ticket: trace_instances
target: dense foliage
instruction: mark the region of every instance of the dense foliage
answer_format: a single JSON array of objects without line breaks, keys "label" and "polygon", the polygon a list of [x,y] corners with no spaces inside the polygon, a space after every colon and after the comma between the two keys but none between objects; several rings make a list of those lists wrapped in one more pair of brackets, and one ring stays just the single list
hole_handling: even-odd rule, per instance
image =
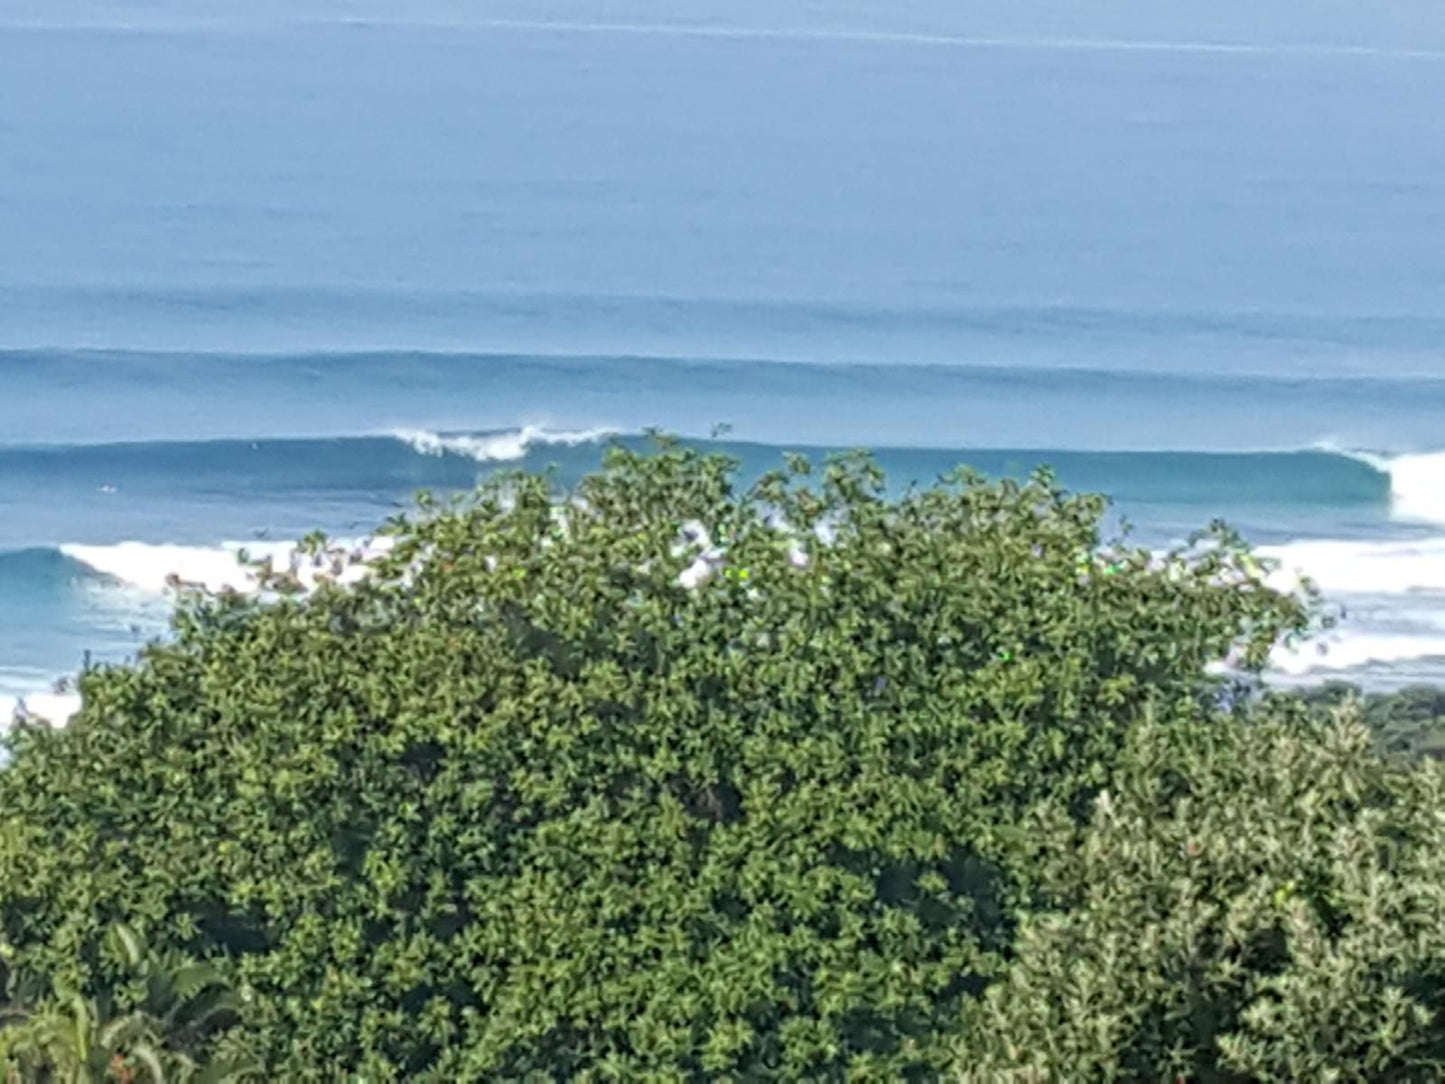
[{"label": "dense foliage", "polygon": [[[1061,492],[1046,474],[1020,486],[960,474],[892,501],[866,459],[832,461],[817,482],[800,460],[742,490],[730,462],[664,443],[655,455],[618,452],[562,504],[547,479],[515,476],[386,528],[393,545],[360,580],[306,589],[280,569],[261,596],[187,597],[169,640],[130,665],[84,675],[85,709],[68,728],[17,727],[0,780],[0,946],[15,971],[129,1008],[141,997],[104,945],[117,921],[143,931],[155,946],[212,964],[237,992],[235,1025],[180,1034],[176,1044],[197,1061],[262,1064],[271,1079],[903,1079],[1015,1069],[1036,1079],[1270,1073],[1339,1063],[1351,1043],[1365,1066],[1418,1067],[1434,1056],[1429,968],[1433,898],[1421,886],[1437,857],[1435,776],[1377,762],[1351,730],[1328,730],[1279,705],[1263,723],[1223,709],[1210,665],[1228,656],[1247,669],[1308,622],[1306,603],[1264,589],[1263,570],[1222,527],[1164,557],[1099,538],[1103,501]],[[1291,1060],[1335,1011],[1347,1025],[1313,1061]]]},{"label": "dense foliage", "polygon": [[1300,696],[1322,717],[1327,717],[1332,710],[1352,701],[1357,701],[1362,720],[1370,732],[1375,746],[1381,753],[1398,760],[1411,760],[1423,757],[1445,759],[1445,689],[1423,685],[1412,686],[1388,693],[1363,693],[1358,687],[1342,682],[1330,682],[1303,692]]},{"label": "dense foliage", "polygon": [[959,1046],[960,1079],[995,1080],[1155,1079],[1168,1080],[1439,1080],[1445,1063],[1445,853],[1445,772],[1433,762],[1402,773],[1370,753],[1370,734],[1349,714],[1322,728],[1295,705],[1277,704],[1253,724],[1198,727],[1152,719],[1132,734],[1110,788],[1096,799],[1092,820],[1083,834],[1052,810],[1039,817],[1037,832],[1048,843],[1040,868],[1047,902],[1021,924],[1007,977],[988,992]]}]

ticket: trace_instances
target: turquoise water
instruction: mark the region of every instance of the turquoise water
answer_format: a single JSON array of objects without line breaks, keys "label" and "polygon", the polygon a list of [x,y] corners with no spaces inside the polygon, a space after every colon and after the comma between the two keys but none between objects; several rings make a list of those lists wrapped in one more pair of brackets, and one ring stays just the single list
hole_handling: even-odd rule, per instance
[{"label": "turquoise water", "polygon": [[1049,2],[712,2],[356,0],[348,4],[11,0],[0,13],[0,631],[0,710],[74,669],[85,651],[121,658],[161,625],[165,571],[224,577],[230,545],[281,544],[315,526],[357,537],[422,487],[466,487],[497,466],[558,464],[574,475],[598,461],[601,434],[658,426],[701,439],[721,423],[750,471],[790,449],[872,446],[896,478],[926,481],[960,460],[999,474],[1051,462],[1069,484],[1110,493],[1146,540],[1165,542],[1222,514],[1347,607],[1324,652],[1279,659],[1280,677],[1348,675],[1380,686],[1445,675],[1445,272],[1445,13],[1422,1],[1189,6],[1125,1],[1100,12]]}]

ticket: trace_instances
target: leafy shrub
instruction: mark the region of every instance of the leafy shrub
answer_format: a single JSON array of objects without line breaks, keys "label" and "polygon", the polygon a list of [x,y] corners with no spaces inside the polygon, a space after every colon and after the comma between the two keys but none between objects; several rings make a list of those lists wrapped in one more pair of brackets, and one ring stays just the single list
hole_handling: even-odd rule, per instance
[{"label": "leafy shrub", "polygon": [[104,980],[102,932],[119,919],[143,925],[158,942],[215,962],[246,995],[243,1023],[219,1049],[252,1054],[284,1080],[631,1079],[932,1077],[948,1066],[960,1013],[1007,961],[1015,913],[1039,885],[1032,811],[1042,804],[1086,815],[1133,725],[1147,713],[1185,711],[1212,689],[1205,666],[1229,653],[1257,665],[1274,640],[1305,626],[1303,604],[1267,591],[1246,551],[1223,531],[1166,558],[1100,540],[1101,499],[1063,494],[1046,474],[1022,486],[960,474],[888,502],[877,469],[861,458],[831,462],[816,486],[801,461],[741,491],[731,462],[664,443],[655,456],[618,451],[560,507],[545,478],[506,478],[463,503],[390,524],[394,546],[361,582],[296,593],[281,576],[268,598],[193,597],[178,610],[172,641],[148,648],[137,664],[84,675],[85,709],[66,730],[18,727],[0,783],[0,928],[19,966],[84,990]]},{"label": "leafy shrub", "polygon": [[1050,906],[1023,921],[1007,975],[982,999],[958,1045],[958,1078],[977,1081],[1175,1080],[1440,1080],[1445,1062],[1445,770],[1432,761],[1408,772],[1394,769],[1370,750],[1370,735],[1349,710],[1325,725],[1309,719],[1299,704],[1276,700],[1263,718],[1195,726],[1145,722],[1132,735],[1111,786],[1096,799],[1092,821],[1083,832],[1055,812],[1040,817],[1035,829],[1047,843],[1040,869]]},{"label": "leafy shrub", "polygon": [[1332,709],[1352,700],[1358,700],[1362,719],[1372,735],[1376,749],[1392,758],[1406,760],[1421,758],[1445,759],[1445,689],[1424,685],[1410,686],[1391,693],[1364,693],[1356,686],[1342,682],[1330,682],[1301,692],[1301,698],[1325,716]]}]

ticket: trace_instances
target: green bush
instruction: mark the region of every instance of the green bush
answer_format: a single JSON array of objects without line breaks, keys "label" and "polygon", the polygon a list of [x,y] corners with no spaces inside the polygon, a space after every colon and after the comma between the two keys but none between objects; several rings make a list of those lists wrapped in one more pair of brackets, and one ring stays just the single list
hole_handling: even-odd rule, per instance
[{"label": "green bush", "polygon": [[1301,693],[1301,698],[1322,716],[1328,716],[1330,710],[1352,700],[1358,700],[1362,719],[1370,731],[1377,750],[1393,759],[1405,761],[1421,758],[1445,759],[1445,689],[1422,685],[1410,686],[1391,693],[1364,693],[1356,686],[1341,682],[1329,682]]},{"label": "green bush", "polygon": [[[171,642],[147,648],[138,664],[86,673],[84,710],[68,728],[18,727],[0,783],[0,935],[14,966],[85,991],[119,981],[100,946],[114,921],[130,922],[158,944],[214,962],[243,996],[243,1020],[215,1051],[259,1059],[276,1079],[850,1079],[931,1078],[948,1069],[968,1004],[1010,962],[1018,909],[1060,882],[1034,826],[1040,807],[1086,819],[1140,719],[1191,717],[1217,688],[1205,668],[1231,651],[1248,665],[1307,621],[1303,603],[1267,591],[1249,554],[1223,531],[1165,559],[1100,540],[1101,499],[1062,494],[1046,474],[1023,486],[959,475],[891,502],[865,459],[833,461],[815,486],[801,461],[742,491],[730,462],[665,443],[654,456],[618,451],[561,506],[545,478],[510,477],[464,502],[390,524],[394,547],[361,582],[300,593],[280,575],[266,598],[192,598],[179,609]],[[691,569],[712,574],[693,588],[678,582]]]},{"label": "green bush", "polygon": [[1274,702],[1263,718],[1198,726],[1145,722],[1132,734],[1116,774],[1084,831],[1052,812],[1040,817],[1035,830],[1048,843],[1039,868],[1048,902],[1022,923],[1008,972],[974,1009],[957,1047],[959,1080],[1437,1081],[1445,1072],[1445,769],[1430,761],[1411,771],[1395,770],[1370,750],[1371,736],[1349,709],[1329,724],[1309,720],[1299,703]]}]

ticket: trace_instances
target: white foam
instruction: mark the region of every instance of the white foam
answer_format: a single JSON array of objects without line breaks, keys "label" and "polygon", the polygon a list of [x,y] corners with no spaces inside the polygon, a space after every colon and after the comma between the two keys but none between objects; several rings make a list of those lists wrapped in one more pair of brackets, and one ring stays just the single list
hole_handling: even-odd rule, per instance
[{"label": "white foam", "polygon": [[572,446],[596,442],[616,435],[616,430],[601,428],[573,431],[553,431],[537,426],[525,426],[518,430],[485,435],[441,434],[426,430],[396,430],[391,435],[407,444],[418,453],[438,457],[450,454],[472,459],[479,462],[517,461],[523,458],[531,447],[538,444]]},{"label": "white foam", "polygon": [[189,546],[128,541],[109,545],[61,545],[61,553],[96,572],[129,586],[151,593],[164,593],[172,576],[217,591],[225,589],[245,590],[254,586],[254,573],[240,564],[239,557],[243,550],[256,559],[271,558],[279,563],[287,561],[294,547],[288,544],[268,544],[249,547],[239,543],[227,543],[213,547]]},{"label": "white foam", "polygon": [[1397,456],[1383,464],[1391,479],[1392,513],[1399,518],[1435,524],[1445,524],[1445,451]]},{"label": "white foam", "polygon": [[1325,672],[1353,670],[1374,666],[1389,666],[1407,662],[1445,658],[1445,635],[1427,635],[1396,633],[1364,633],[1352,631],[1345,633],[1325,636],[1294,649],[1279,648],[1271,656],[1269,668],[1285,676],[1298,677]]},{"label": "white foam", "polygon": [[55,692],[59,676],[31,667],[7,666],[0,669],[0,729],[7,728],[19,717],[42,719],[56,725],[64,725],[80,707],[79,694]]},{"label": "white foam", "polygon": [[243,553],[252,561],[270,561],[277,571],[291,570],[307,588],[324,575],[349,583],[365,574],[365,563],[389,548],[390,540],[382,537],[365,543],[334,542],[345,555],[339,570],[328,562],[317,563],[299,551],[296,543],[273,543],[253,544],[226,542],[216,546],[191,546],[130,541],[109,545],[62,545],[62,554],[117,582],[150,594],[162,594],[171,587],[172,578],[213,591],[231,590],[249,592],[257,589],[257,572],[240,561]]},{"label": "white foam", "polygon": [[1303,540],[1259,548],[1260,555],[1279,561],[1281,567],[1269,577],[1270,585],[1282,590],[1291,590],[1303,575],[1310,578],[1329,596],[1368,594],[1382,595],[1445,592],[1445,536],[1415,539],[1379,541],[1359,540]]},{"label": "white foam", "polygon": [[81,708],[81,697],[76,693],[35,692],[18,696],[0,695],[0,727],[7,727],[20,719],[42,721],[53,726],[64,726]]},{"label": "white foam", "polygon": [[[1440,607],[1445,590],[1445,535],[1424,535],[1416,538],[1378,539],[1303,539],[1260,548],[1259,555],[1279,561],[1279,569],[1269,577],[1270,586],[1289,591],[1305,576],[1319,586],[1328,601],[1343,607],[1340,625],[1293,650],[1279,649],[1271,656],[1271,667],[1277,674],[1300,678],[1325,672],[1394,667],[1413,662],[1445,659],[1445,608]],[[1419,524],[1445,524],[1445,451],[1393,455],[1331,448],[1327,449],[1363,461],[1389,478],[1392,519]]]}]

